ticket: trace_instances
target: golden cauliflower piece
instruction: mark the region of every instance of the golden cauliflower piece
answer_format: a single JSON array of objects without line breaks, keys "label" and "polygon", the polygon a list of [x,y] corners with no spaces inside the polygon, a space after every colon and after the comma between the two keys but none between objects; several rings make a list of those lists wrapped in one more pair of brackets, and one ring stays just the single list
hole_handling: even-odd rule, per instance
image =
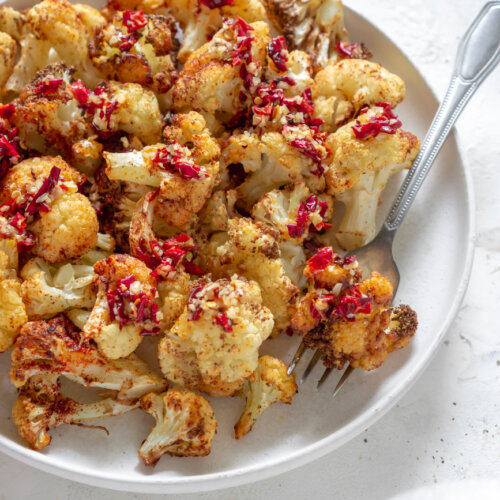
[{"label": "golden cauliflower piece", "polygon": [[352,366],[368,370],[376,368],[383,363],[388,353],[405,346],[416,331],[417,325],[416,315],[408,306],[390,307],[393,296],[393,289],[391,283],[377,272],[372,272],[370,278],[360,282],[361,274],[353,257],[343,259],[334,253],[329,246],[319,250],[308,262],[305,272],[311,282],[309,292],[302,298],[292,321],[292,328],[304,334],[304,343],[308,348],[321,350],[323,362],[327,367],[343,368],[346,362]]},{"label": "golden cauliflower piece", "polygon": [[272,23],[285,37],[290,49],[299,49],[313,56],[316,66],[324,66],[329,58],[333,56],[337,42],[345,38],[347,34],[344,25],[344,19],[343,8],[341,0],[310,0],[298,2],[291,0],[264,0],[267,13]]},{"label": "golden cauliflower piece", "polygon": [[19,42],[24,34],[25,29],[25,22],[26,22],[24,14],[8,6],[2,6],[0,9],[0,32],[6,33]]},{"label": "golden cauliflower piece", "polygon": [[160,93],[165,93],[170,89],[177,75],[175,68],[176,32],[175,21],[171,16],[157,15],[147,15],[140,11],[125,11],[114,14],[111,22],[96,29],[93,40],[88,47],[92,61],[99,70],[106,78],[126,82],[134,82],[151,88]]},{"label": "golden cauliflower piece", "polygon": [[16,42],[11,36],[4,32],[0,32],[0,93],[4,93],[4,87],[8,80],[15,66],[17,49]]},{"label": "golden cauliflower piece", "polygon": [[77,12],[67,0],[44,0],[27,11],[26,16],[27,23],[32,32],[40,39],[48,41],[55,49],[63,61],[76,67],[78,75],[87,85],[93,87],[99,82],[99,77],[91,63],[87,49],[88,39],[88,31],[80,19]]},{"label": "golden cauliflower piece", "polygon": [[272,313],[262,303],[262,298],[258,284],[233,275],[232,279],[223,279],[213,282],[206,280],[193,283],[186,307],[171,329],[159,343],[158,354],[161,369],[165,376],[176,383],[216,396],[232,395],[242,387],[244,380],[257,368],[258,350],[263,341],[270,335],[273,327]]},{"label": "golden cauliflower piece", "polygon": [[168,224],[177,227],[182,227],[200,210],[210,196],[216,181],[219,168],[219,147],[206,128],[204,118],[196,112],[174,116],[171,125],[166,127],[164,134],[166,144],[158,144],[136,151],[121,153],[104,153],[107,165],[106,174],[110,179],[133,182],[159,188],[158,195],[155,199],[155,214]]},{"label": "golden cauliflower piece", "polygon": [[263,304],[270,309],[274,318],[274,325],[273,336],[278,335],[290,325],[290,319],[293,314],[298,292],[297,288],[286,275],[282,262],[280,261],[279,234],[276,230],[259,222],[254,222],[250,219],[241,218],[229,220],[229,241],[221,245],[217,245],[212,254],[207,259],[207,268],[216,278],[229,277],[236,274],[257,282],[262,292]]},{"label": "golden cauliflower piece", "polygon": [[21,295],[21,285],[19,281],[15,279],[4,279],[0,281],[0,353],[4,352],[10,348],[14,342],[21,328],[28,320],[25,307]]},{"label": "golden cauliflower piece", "polygon": [[100,352],[109,359],[116,359],[125,357],[134,352],[142,340],[143,336],[156,334],[159,330],[158,325],[161,319],[158,305],[155,301],[157,297],[156,279],[152,277],[149,268],[141,261],[128,255],[115,254],[94,264],[94,270],[97,276],[97,299],[88,319],[82,329],[85,339],[93,339],[96,343]]},{"label": "golden cauliflower piece", "polygon": [[369,109],[364,113],[360,114],[357,120],[348,123],[326,138],[326,144],[331,151],[331,161],[325,175],[328,193],[335,196],[356,185],[364,173],[378,171],[388,167],[392,170],[399,170],[410,167],[420,148],[420,143],[417,137],[411,133],[400,129],[401,123],[390,109],[390,104]]},{"label": "golden cauliflower piece", "polygon": [[405,98],[405,85],[402,79],[376,63],[360,59],[345,59],[333,64],[328,65],[316,74],[312,88],[314,100],[315,112],[314,116],[323,120],[324,124],[323,128],[331,132],[336,130],[338,126],[344,123],[365,106],[374,106],[380,102],[388,102],[393,108]]},{"label": "golden cauliflower piece", "polygon": [[87,387],[98,387],[114,392],[114,398],[129,403],[147,393],[164,391],[168,385],[166,380],[151,371],[146,363],[134,355],[130,355],[127,359],[108,360],[98,351],[94,345],[86,341],[69,320],[62,316],[58,316],[50,320],[25,323],[12,350],[9,377],[13,385],[17,388],[23,387],[33,378],[39,376],[62,375],[71,380]]},{"label": "golden cauliflower piece", "polygon": [[236,439],[239,439],[251,431],[254,424],[263,411],[275,402],[279,402],[291,404],[293,398],[298,391],[297,385],[295,381],[295,374],[287,375],[287,365],[280,360],[271,356],[266,355],[259,358],[257,369],[245,382],[240,394],[246,398],[246,403],[245,408],[237,423],[234,425]]},{"label": "golden cauliflower piece", "polygon": [[174,109],[178,111],[193,110],[206,113],[225,123],[243,110],[244,97],[258,86],[266,58],[266,47],[270,40],[267,23],[256,22],[249,25],[240,18],[236,20],[228,20],[212,39],[189,56],[173,88],[172,96]]},{"label": "golden cauliflower piece", "polygon": [[15,110],[12,120],[13,124],[18,127],[20,137],[27,148],[34,149],[44,154],[61,153],[67,158],[71,158],[73,144],[95,133],[86,119],[85,114],[74,94],[73,86],[74,82],[74,68],[69,67],[62,63],[54,63],[37,72],[34,78],[21,91],[19,97],[15,102]]},{"label": "golden cauliflower piece", "polygon": [[30,446],[36,450],[41,450],[50,444],[52,437],[48,434],[49,430],[63,424],[70,424],[81,425],[94,420],[113,416],[117,416],[138,408],[139,402],[122,402],[109,398],[93,403],[80,403],[61,394],[56,375],[34,376],[26,385],[21,388],[12,410],[12,419],[22,437],[27,440]]},{"label": "golden cauliflower piece", "polygon": [[96,29],[106,24],[106,19],[100,12],[100,11],[86,4],[72,4],[73,9],[76,11],[78,17],[82,23],[86,27],[90,40]]},{"label": "golden cauliflower piece", "polygon": [[217,423],[213,411],[208,402],[204,397],[186,389],[178,388],[171,388],[166,392],[159,394],[150,393],[141,398],[141,408],[155,418],[156,424],[151,432],[142,444],[138,453],[145,465],[155,465],[163,454],[185,457],[207,456],[211,450],[211,442],[217,430]]}]

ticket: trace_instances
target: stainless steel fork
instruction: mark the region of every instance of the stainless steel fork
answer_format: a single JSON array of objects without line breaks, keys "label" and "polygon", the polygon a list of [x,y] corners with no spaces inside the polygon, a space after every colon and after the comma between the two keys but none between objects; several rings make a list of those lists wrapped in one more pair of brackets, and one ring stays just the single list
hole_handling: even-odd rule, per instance
[{"label": "stainless steel fork", "polygon": [[[371,242],[349,254],[356,255],[363,272],[376,270],[389,279],[393,286],[395,296],[399,285],[400,274],[392,254],[394,237],[442,146],[459,116],[472,96],[479,86],[500,61],[500,1],[486,3],[462,38],[458,48],[454,70],[446,95],[437,112],[419,153],[407,175],[392,207],[380,231]],[[303,383],[321,358],[321,352],[317,350],[300,378]],[[302,341],[289,367],[288,374],[292,373],[307,349]],[[336,395],[353,370],[349,364],[334,390],[332,398]],[[333,369],[327,367],[318,383],[318,389],[326,381]]]}]

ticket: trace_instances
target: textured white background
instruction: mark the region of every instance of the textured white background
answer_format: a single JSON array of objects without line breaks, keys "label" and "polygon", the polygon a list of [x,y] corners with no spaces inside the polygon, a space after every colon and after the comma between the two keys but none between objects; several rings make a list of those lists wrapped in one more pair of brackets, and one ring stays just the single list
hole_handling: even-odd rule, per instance
[{"label": "textured white background", "polygon": [[[406,397],[380,421],[351,442],[329,455],[309,465],[272,479],[237,488],[204,494],[169,496],[184,499],[244,499],[353,498],[385,499],[416,488],[465,479],[477,479],[465,489],[456,490],[466,497],[481,495],[478,484],[487,485],[498,493],[490,498],[500,498],[500,323],[498,317],[500,298],[500,151],[499,128],[500,102],[500,66],[482,86],[460,119],[457,127],[465,161],[472,171],[477,207],[477,229],[476,250],[471,282],[462,307],[431,365]],[[452,67],[456,46],[461,35],[485,2],[480,0],[345,0],[347,5],[362,13],[395,41],[423,73],[439,96],[444,94]],[[89,487],[51,476],[0,455],[0,499],[95,499],[114,500],[143,499],[147,496],[127,494]],[[494,477],[499,481],[484,483]],[[455,499],[463,498],[455,492]],[[425,498],[420,494],[412,498]]]}]

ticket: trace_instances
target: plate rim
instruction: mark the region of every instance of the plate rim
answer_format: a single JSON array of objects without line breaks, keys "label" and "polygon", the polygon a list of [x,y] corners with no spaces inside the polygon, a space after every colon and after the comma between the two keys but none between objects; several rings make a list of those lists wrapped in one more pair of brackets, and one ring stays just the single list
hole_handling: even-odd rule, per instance
[{"label": "plate rim", "polygon": [[[141,493],[190,493],[223,489],[264,480],[295,469],[322,457],[350,441],[365,429],[371,426],[395,406],[398,401],[411,389],[433,359],[441,342],[454,320],[464,299],[470,279],[475,249],[475,199],[472,174],[466,160],[454,126],[446,142],[452,142],[458,154],[465,185],[467,222],[465,234],[467,244],[463,268],[453,302],[438,333],[434,338],[421,360],[414,364],[408,376],[389,393],[377,401],[375,409],[360,415],[335,432],[322,439],[270,464],[263,464],[237,469],[227,472],[216,472],[202,475],[170,478],[148,475],[130,480],[114,477],[99,472],[77,471],[72,469],[70,465],[52,463],[46,460],[47,455],[32,450],[5,437],[0,434],[0,452],[25,464],[53,475],[88,485],[122,491]],[[369,19],[354,8],[344,5],[344,9],[353,13],[361,18],[390,42],[411,65],[424,82],[437,107],[440,102],[435,92],[419,69],[408,55],[392,38]],[[0,0],[0,4],[7,3]]]}]

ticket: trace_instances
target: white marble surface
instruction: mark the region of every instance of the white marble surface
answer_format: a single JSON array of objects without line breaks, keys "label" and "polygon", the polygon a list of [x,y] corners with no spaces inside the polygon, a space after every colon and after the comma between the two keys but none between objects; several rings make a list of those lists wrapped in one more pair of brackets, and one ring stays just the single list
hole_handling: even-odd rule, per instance
[{"label": "white marble surface", "polygon": [[[500,149],[498,118],[500,112],[500,67],[480,89],[460,119],[457,127],[461,146],[473,177],[477,208],[477,228],[476,251],[470,285],[459,314],[427,371],[404,399],[380,421],[351,442],[329,455],[300,469],[259,483],[206,494],[170,496],[171,498],[226,499],[364,498],[383,499],[406,493],[406,498],[448,498],[443,492],[452,490],[454,499],[467,498],[474,492],[485,498],[500,498],[500,336],[498,314],[500,295]],[[456,46],[460,36],[485,2],[481,0],[346,0],[346,4],[360,12],[382,29],[405,51],[428,79],[438,95],[443,96],[451,70]],[[0,499],[15,499],[143,499],[147,496],[127,494],[89,487],[43,473],[0,454]],[[467,479],[465,486],[448,488],[444,483]],[[425,487],[425,494],[409,495],[411,489]],[[427,489],[437,483],[436,495]]]}]

